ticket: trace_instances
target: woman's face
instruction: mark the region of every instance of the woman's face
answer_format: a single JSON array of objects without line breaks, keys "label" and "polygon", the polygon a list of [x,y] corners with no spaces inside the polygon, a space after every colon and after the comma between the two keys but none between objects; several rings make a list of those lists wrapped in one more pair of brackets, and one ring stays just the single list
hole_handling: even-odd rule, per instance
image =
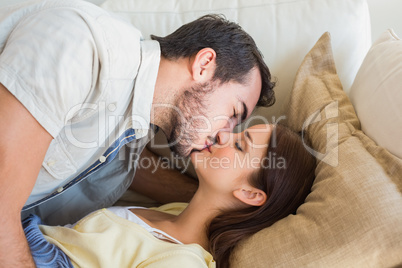
[{"label": "woman's face", "polygon": [[261,162],[266,155],[269,141],[273,129],[273,125],[264,124],[251,127],[240,133],[231,133],[224,131],[217,133],[217,142],[210,147],[191,154],[191,159],[200,181],[200,185],[204,182],[213,185],[219,191],[226,189],[230,190],[232,186],[236,187],[248,180],[252,173],[261,167]]}]

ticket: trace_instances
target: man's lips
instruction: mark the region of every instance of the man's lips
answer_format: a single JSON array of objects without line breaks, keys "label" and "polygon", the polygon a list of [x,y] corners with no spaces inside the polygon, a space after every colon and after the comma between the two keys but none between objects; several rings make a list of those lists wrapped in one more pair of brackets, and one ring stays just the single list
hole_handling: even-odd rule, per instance
[{"label": "man's lips", "polygon": [[209,153],[211,153],[211,149],[210,148],[212,145],[212,143],[207,143],[209,142],[205,141],[205,146],[203,150],[206,149],[208,149]]},{"label": "man's lips", "polygon": [[191,150],[190,154],[194,152],[200,152],[206,150],[208,150],[210,154],[211,152],[211,148],[209,148],[213,145],[211,144],[207,144],[209,143],[205,142],[205,146],[201,149],[195,149],[195,148]]}]

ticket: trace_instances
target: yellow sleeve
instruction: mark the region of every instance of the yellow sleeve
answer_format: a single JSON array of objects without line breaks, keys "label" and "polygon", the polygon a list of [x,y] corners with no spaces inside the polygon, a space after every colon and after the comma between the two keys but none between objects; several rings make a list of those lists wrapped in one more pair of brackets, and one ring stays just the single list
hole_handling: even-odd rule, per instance
[{"label": "yellow sleeve", "polygon": [[152,207],[148,209],[150,209],[159,211],[174,215],[179,215],[188,205],[188,203],[178,202],[175,202],[171,203],[165,204],[159,207]]},{"label": "yellow sleeve", "polygon": [[207,261],[196,254],[185,250],[176,250],[173,252],[167,252],[153,257],[147,260],[140,265],[139,268],[169,268],[173,267],[178,268],[214,268],[216,263],[212,260],[207,263]]}]

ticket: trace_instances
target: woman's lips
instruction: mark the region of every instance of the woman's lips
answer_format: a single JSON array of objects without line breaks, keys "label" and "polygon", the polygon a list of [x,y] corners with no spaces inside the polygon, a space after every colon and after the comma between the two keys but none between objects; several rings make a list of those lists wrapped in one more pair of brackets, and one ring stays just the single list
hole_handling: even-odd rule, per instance
[{"label": "woman's lips", "polygon": [[211,152],[210,146],[208,146],[204,148],[200,151],[208,150],[210,154]]},{"label": "woman's lips", "polygon": [[190,154],[192,154],[194,152],[201,152],[205,150],[208,150],[209,153],[212,153],[211,148],[213,144],[211,143],[210,145],[206,140],[205,145],[202,149],[195,149],[195,148],[191,150]]},{"label": "woman's lips", "polygon": [[206,150],[210,151],[208,152],[211,153],[211,149],[209,148],[212,146],[207,146],[201,149],[191,149],[193,150],[189,153],[191,154],[195,152],[201,152],[205,150]]}]

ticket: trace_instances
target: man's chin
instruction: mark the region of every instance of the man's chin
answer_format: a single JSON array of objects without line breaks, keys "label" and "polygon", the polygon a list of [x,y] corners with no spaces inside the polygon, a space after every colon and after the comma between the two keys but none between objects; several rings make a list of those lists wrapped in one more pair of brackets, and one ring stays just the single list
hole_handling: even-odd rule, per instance
[{"label": "man's chin", "polygon": [[201,150],[193,148],[189,151],[189,152],[187,156],[189,157],[194,153],[201,152]]}]

